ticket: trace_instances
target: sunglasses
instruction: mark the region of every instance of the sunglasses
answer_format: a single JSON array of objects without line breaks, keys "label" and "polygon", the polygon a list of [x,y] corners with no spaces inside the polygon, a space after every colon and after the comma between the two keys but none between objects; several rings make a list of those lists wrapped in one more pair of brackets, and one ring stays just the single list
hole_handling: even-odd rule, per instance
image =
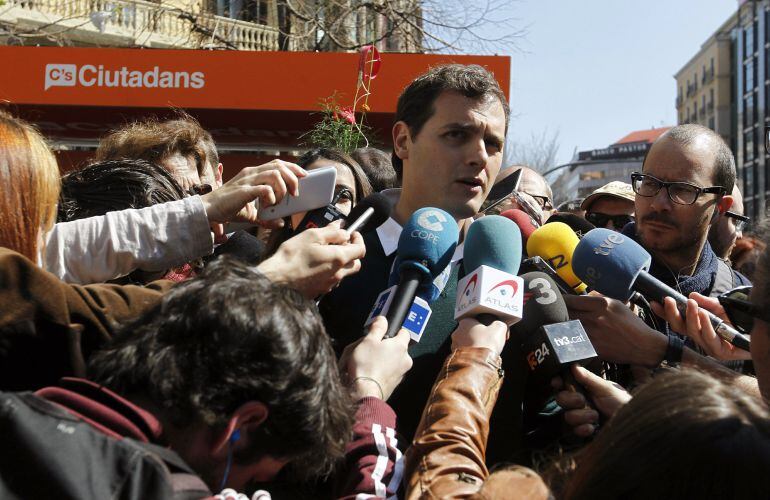
[{"label": "sunglasses", "polygon": [[609,221],[612,221],[614,229],[622,229],[627,224],[634,221],[634,217],[626,214],[614,215],[610,215],[598,212],[593,212],[591,213],[586,213],[585,217],[587,221],[597,227],[606,228]]},{"label": "sunglasses", "polygon": [[730,321],[736,329],[745,334],[749,334],[753,328],[754,323],[754,319],[759,319],[764,321],[768,321],[764,312],[757,306],[751,302],[749,298],[753,286],[741,286],[724,293],[718,297],[718,301],[723,307]]}]

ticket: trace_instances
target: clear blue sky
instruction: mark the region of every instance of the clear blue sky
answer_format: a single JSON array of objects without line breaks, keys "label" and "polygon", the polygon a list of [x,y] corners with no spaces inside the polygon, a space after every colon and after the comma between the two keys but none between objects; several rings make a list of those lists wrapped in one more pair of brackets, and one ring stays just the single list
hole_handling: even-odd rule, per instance
[{"label": "clear blue sky", "polygon": [[[569,161],[576,146],[580,150],[605,147],[633,130],[676,124],[675,100],[676,90],[673,75],[699,50],[700,46],[737,8],[737,0],[649,0],[644,2],[623,0],[514,0],[506,10],[506,14],[517,17],[516,27],[527,28],[527,35],[517,43],[521,52],[512,52],[511,101],[513,117],[509,136],[525,138],[534,133],[559,129],[560,147],[557,160],[559,164]],[[498,32],[508,28],[501,24],[490,28]]]}]

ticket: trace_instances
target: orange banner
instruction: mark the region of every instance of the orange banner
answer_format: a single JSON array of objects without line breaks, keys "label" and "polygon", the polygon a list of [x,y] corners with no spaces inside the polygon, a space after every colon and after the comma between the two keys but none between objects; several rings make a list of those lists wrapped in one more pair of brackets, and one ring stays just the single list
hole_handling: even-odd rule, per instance
[{"label": "orange banner", "polygon": [[[342,94],[340,102],[352,101],[355,92],[359,53],[266,52],[38,47],[4,47],[0,48],[0,60],[5,70],[0,73],[0,99],[16,104],[101,106],[206,109],[272,110],[279,111],[318,111],[318,100],[337,92]],[[509,88],[510,58],[506,56],[468,56],[383,53],[381,71],[373,83],[369,105],[373,113],[394,113],[398,95],[411,80],[431,66],[451,62],[482,65],[494,73],[507,95]]]}]

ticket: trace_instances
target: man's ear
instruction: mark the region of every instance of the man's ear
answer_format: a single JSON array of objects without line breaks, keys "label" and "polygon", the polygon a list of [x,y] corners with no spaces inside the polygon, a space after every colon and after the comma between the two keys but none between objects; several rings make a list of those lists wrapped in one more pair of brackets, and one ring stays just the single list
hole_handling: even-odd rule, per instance
[{"label": "man's ear", "polygon": [[412,143],[409,127],[404,121],[397,121],[392,128],[392,136],[394,152],[402,161],[409,158],[409,147]]},{"label": "man's ear", "polygon": [[717,200],[716,204],[719,214],[723,214],[727,211],[733,206],[734,202],[734,198],[730,195],[725,195]]},{"label": "man's ear", "polygon": [[212,455],[220,459],[226,458],[228,452],[229,444],[234,444],[239,439],[253,431],[263,423],[269,415],[269,411],[266,405],[258,401],[250,401],[245,403],[235,410],[231,416],[225,428],[215,435],[211,451]]},{"label": "man's ear", "polygon": [[222,181],[223,169],[223,165],[220,161],[217,166],[215,170],[215,180],[217,184],[218,187],[221,187],[223,183]]}]

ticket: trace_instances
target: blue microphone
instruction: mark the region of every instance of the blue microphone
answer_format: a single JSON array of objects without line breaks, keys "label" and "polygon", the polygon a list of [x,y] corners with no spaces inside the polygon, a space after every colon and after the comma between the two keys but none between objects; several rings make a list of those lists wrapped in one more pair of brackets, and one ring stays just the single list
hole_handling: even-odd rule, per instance
[{"label": "blue microphone", "polygon": [[[609,297],[626,302],[637,292],[649,299],[662,303],[665,297],[672,297],[676,302],[681,314],[685,313],[687,301],[686,297],[649,274],[651,255],[636,242],[623,234],[603,228],[596,228],[587,233],[577,246],[573,255],[573,269],[576,275],[591,288]],[[750,344],[749,339],[716,316],[706,311],[717,334],[723,339],[740,348],[748,351]]]},{"label": "blue microphone", "polygon": [[397,252],[398,267],[395,271],[398,275],[398,281],[385,315],[389,325],[384,338],[391,338],[397,334],[408,314],[418,292],[418,288],[428,286],[439,276],[450,263],[459,239],[459,229],[453,217],[443,210],[432,207],[425,207],[414,212],[403,228],[399,240]]},{"label": "blue microphone", "polygon": [[489,324],[496,319],[512,324],[520,320],[523,306],[523,280],[517,276],[522,257],[522,241],[521,232],[516,223],[505,217],[492,215],[475,220],[470,227],[465,240],[464,249],[463,269],[471,271],[458,282],[455,312],[455,319],[473,316],[478,318],[482,323]]}]

